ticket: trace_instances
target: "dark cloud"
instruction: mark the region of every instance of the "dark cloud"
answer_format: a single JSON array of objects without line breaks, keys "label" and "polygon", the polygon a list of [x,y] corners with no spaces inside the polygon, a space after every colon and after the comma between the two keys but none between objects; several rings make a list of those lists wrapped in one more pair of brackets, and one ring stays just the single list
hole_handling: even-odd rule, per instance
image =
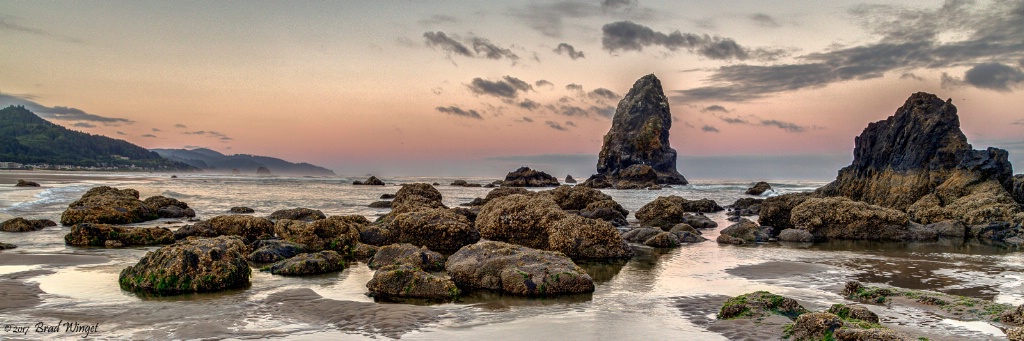
[{"label": "dark cloud", "polygon": [[624,7],[637,6],[638,2],[635,0],[601,0],[601,8],[607,10],[614,10],[619,9]]},{"label": "dark cloud", "polygon": [[116,131],[115,133],[118,135],[127,135],[127,134],[121,131]]},{"label": "dark cloud", "polygon": [[440,48],[446,52],[465,56],[469,57],[473,57],[473,53],[463,44],[449,37],[444,32],[439,31],[435,32],[425,32],[423,35],[426,40],[426,44],[431,47],[435,47]]},{"label": "dark cloud", "polygon": [[97,122],[109,126],[117,126],[121,124],[131,124],[135,122],[127,119],[107,117],[88,113],[80,109],[63,106],[48,107],[29,99],[7,94],[0,93],[0,107],[5,107],[11,105],[20,105],[33,112],[40,117],[48,119],[67,121],[82,121]]},{"label": "dark cloud", "polygon": [[605,118],[610,118],[614,115],[616,108],[612,106],[606,106],[602,107],[592,106],[590,110],[600,116],[607,117]]},{"label": "dark cloud", "polygon": [[187,128],[187,126],[182,124],[175,124],[174,126],[175,128],[179,128],[183,129]]},{"label": "dark cloud", "polygon": [[737,117],[719,117],[719,119],[726,123],[731,124],[751,124],[748,120]]},{"label": "dark cloud", "polygon": [[793,132],[802,132],[808,129],[806,127],[800,126],[794,123],[786,122],[775,120],[762,120],[759,125],[766,126],[772,126],[777,127],[786,131]]},{"label": "dark cloud", "polygon": [[730,112],[729,110],[724,107],[720,105],[711,105],[701,109],[701,112],[717,112],[726,113]]},{"label": "dark cloud", "polygon": [[532,111],[542,106],[538,103],[529,99],[524,99],[522,102],[518,103],[518,107]]},{"label": "dark cloud", "polygon": [[482,116],[475,110],[464,110],[458,107],[454,106],[450,106],[448,107],[437,107],[436,110],[440,112],[448,114],[462,117],[471,118],[482,120]]},{"label": "dark cloud", "polygon": [[763,13],[756,13],[749,16],[752,21],[759,26],[766,28],[776,28],[781,26],[774,17]]},{"label": "dark cloud", "polygon": [[576,127],[576,124],[572,121],[567,121],[566,120],[565,125],[571,127]]},{"label": "dark cloud", "polygon": [[529,117],[524,116],[520,119],[525,122],[529,122],[531,123],[535,121],[533,119]]},{"label": "dark cloud", "polygon": [[558,123],[553,121],[545,121],[545,124],[551,128],[557,130],[562,131],[566,131],[567,129]]},{"label": "dark cloud", "polygon": [[942,72],[940,79],[940,84],[941,88],[946,89],[952,89],[957,88],[964,85],[966,83],[962,79],[952,76],[945,72]]},{"label": "dark cloud", "polygon": [[715,127],[709,125],[705,125],[700,129],[705,132],[718,133],[721,131]]},{"label": "dark cloud", "polygon": [[535,82],[534,85],[538,87],[544,86],[548,86],[552,87],[555,85],[551,82],[546,80],[539,80]]},{"label": "dark cloud", "polygon": [[565,20],[598,17],[608,17],[625,18],[633,20],[651,20],[658,16],[658,12],[652,9],[640,6],[634,1],[612,0],[603,2],[599,4],[595,3],[570,0],[563,1],[540,3],[531,3],[522,8],[513,9],[510,15],[522,19],[526,25],[546,36],[553,37],[561,37],[565,26]]},{"label": "dark cloud", "polygon": [[573,60],[579,59],[581,58],[585,58],[583,51],[577,51],[572,45],[565,43],[560,43],[554,51],[560,55],[564,53],[568,56]]},{"label": "dark cloud", "polygon": [[148,138],[156,138],[158,137],[152,134],[143,134],[145,135],[141,135],[141,137]]},{"label": "dark cloud", "polygon": [[0,16],[0,31],[8,31],[27,34],[54,39],[65,42],[76,43],[83,43],[83,41],[77,38],[53,33],[45,30],[21,25],[8,21],[9,20]]},{"label": "dark cloud", "polygon": [[222,133],[215,131],[208,131],[200,130],[198,131],[190,131],[182,132],[182,134],[187,135],[192,135],[207,136],[211,137],[216,138],[223,141],[232,140],[234,139]]},{"label": "dark cloud", "polygon": [[773,60],[787,53],[783,50],[767,50],[763,49],[751,50],[741,46],[732,38],[713,37],[706,34],[701,35],[676,31],[667,34],[656,31],[646,26],[627,21],[620,21],[604,25],[602,29],[603,33],[602,42],[602,47],[610,52],[623,51],[642,51],[644,47],[660,46],[672,51],[683,50],[715,60],[729,60],[733,59],[744,60],[753,58],[767,60]]},{"label": "dark cloud", "polygon": [[572,83],[565,86],[566,91],[567,90],[574,91],[583,91],[583,86],[579,84]]},{"label": "dark cloud", "polygon": [[821,129],[817,127],[811,127],[801,126],[794,123],[786,122],[773,119],[768,120],[757,118],[756,116],[750,115],[750,119],[738,117],[717,117],[722,121],[728,124],[750,125],[770,127],[776,127],[789,132],[799,133],[811,129]]},{"label": "dark cloud", "polygon": [[1017,125],[1024,125],[1024,119],[1019,119],[1013,122],[1012,123],[1012,124]]},{"label": "dark cloud", "polygon": [[612,91],[608,89],[604,88],[598,88],[588,93],[589,97],[597,99],[612,100],[618,99],[619,95]]},{"label": "dark cloud", "polygon": [[90,123],[84,122],[78,122],[71,125],[75,127],[86,128],[93,128],[97,126],[95,125]]},{"label": "dark cloud", "polygon": [[162,130],[157,128],[152,128],[151,130],[154,132],[162,132]]},{"label": "dark cloud", "polygon": [[495,45],[486,39],[478,37],[473,37],[472,42],[474,50],[478,56],[483,56],[484,58],[498,60],[505,58],[513,61],[514,62],[520,58],[509,49],[498,47],[500,46]]},{"label": "dark cloud", "polygon": [[918,81],[923,81],[925,80],[921,77],[916,75],[916,74],[909,72],[905,72],[900,75],[900,79],[910,79]]},{"label": "dark cloud", "polygon": [[[879,78],[890,72],[908,73],[914,70],[940,70],[953,67],[973,67],[974,81],[965,76],[963,82],[985,89],[1007,91],[1018,83],[1016,72],[993,64],[1011,65],[1017,63],[1024,54],[1024,1],[1000,1],[985,3],[988,7],[980,7],[979,3],[966,1],[949,1],[937,9],[912,9],[887,5],[866,5],[855,8],[851,13],[861,18],[865,27],[880,37],[878,42],[797,56],[797,63],[764,66],[748,65],[731,65],[720,67],[707,80],[711,85],[675,92],[674,101],[706,100],[740,102],[797,90],[817,88],[839,82]],[[938,37],[945,33],[955,33],[966,38],[956,41],[944,41]],[[956,78],[946,75],[944,86],[954,86]]]},{"label": "dark cloud", "polygon": [[968,70],[965,74],[964,80],[966,83],[979,88],[1001,91],[1009,91],[1020,83],[1024,83],[1024,73],[1019,69],[999,63],[984,63],[975,66]]},{"label": "dark cloud", "polygon": [[550,104],[545,106],[545,108],[556,114],[572,117],[589,117],[596,116],[609,118],[614,115],[615,108],[610,106],[605,106],[601,107],[597,106],[590,106],[587,108],[579,107],[579,106],[564,104],[557,104],[559,105]]},{"label": "dark cloud", "polygon": [[480,95],[487,95],[504,98],[512,99],[517,98],[519,92],[526,92],[532,89],[531,85],[517,78],[509,76],[504,76],[503,79],[495,81],[486,80],[481,78],[474,78],[471,83],[467,85],[473,93]]}]

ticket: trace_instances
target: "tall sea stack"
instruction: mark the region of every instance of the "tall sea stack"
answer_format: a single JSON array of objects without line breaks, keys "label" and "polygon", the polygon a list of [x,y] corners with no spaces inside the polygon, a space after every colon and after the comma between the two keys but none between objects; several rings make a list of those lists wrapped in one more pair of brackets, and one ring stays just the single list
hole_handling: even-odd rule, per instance
[{"label": "tall sea stack", "polygon": [[668,100],[664,94],[660,81],[655,75],[651,74],[638,79],[629,92],[619,103],[615,112],[611,128],[605,136],[597,165],[598,173],[586,181],[583,186],[599,188],[613,187],[621,189],[649,187],[658,184],[688,184],[687,180],[676,170],[677,152],[670,147],[669,136],[672,120]]}]

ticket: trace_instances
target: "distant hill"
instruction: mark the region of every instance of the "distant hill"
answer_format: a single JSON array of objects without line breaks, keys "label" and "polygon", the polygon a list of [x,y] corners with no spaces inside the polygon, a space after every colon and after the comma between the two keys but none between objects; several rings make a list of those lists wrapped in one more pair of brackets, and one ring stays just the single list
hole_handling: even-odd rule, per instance
[{"label": "distant hill", "polygon": [[205,148],[199,148],[191,150],[179,149],[153,149],[153,151],[170,160],[186,163],[192,166],[205,170],[224,173],[228,173],[237,168],[243,174],[256,174],[256,170],[260,167],[266,167],[274,174],[289,175],[335,176],[332,170],[306,163],[294,163],[271,157],[242,154],[227,155]]},{"label": "distant hill", "polygon": [[67,165],[85,167],[128,167],[132,166],[155,170],[194,170],[195,168],[187,164],[168,160],[144,148],[122,140],[70,130],[42,119],[23,106],[10,106],[0,110],[0,161],[27,164]]}]

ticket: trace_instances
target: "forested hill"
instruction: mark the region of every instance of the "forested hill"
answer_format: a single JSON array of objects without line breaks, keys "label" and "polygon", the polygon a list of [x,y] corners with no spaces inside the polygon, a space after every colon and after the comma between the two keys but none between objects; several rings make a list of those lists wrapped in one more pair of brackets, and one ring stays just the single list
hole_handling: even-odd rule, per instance
[{"label": "forested hill", "polygon": [[332,170],[307,163],[294,163],[272,157],[243,154],[225,155],[210,149],[201,148],[191,150],[181,149],[152,149],[167,159],[186,163],[198,168],[209,171],[225,173],[237,170],[242,174],[255,174],[258,167],[264,167],[270,170],[273,174],[288,175],[335,176]]},{"label": "forested hill", "polygon": [[40,165],[115,168],[141,168],[151,170],[196,170],[187,164],[166,159],[154,152],[126,141],[71,130],[44,120],[22,106],[11,106],[0,110],[0,162],[13,162]]}]

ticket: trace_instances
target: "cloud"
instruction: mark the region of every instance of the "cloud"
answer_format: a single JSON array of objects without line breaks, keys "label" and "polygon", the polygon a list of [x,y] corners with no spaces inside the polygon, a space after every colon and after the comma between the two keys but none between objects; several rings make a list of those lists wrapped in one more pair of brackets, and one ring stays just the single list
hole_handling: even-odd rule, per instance
[{"label": "cloud", "polygon": [[454,106],[449,106],[447,107],[437,107],[436,110],[440,112],[448,114],[462,117],[471,118],[482,120],[482,116],[475,110],[464,110],[458,107]]},{"label": "cloud", "polygon": [[5,18],[0,17],[0,31],[8,31],[28,34],[53,39],[60,41],[74,43],[83,43],[83,41],[77,38],[62,35],[36,28],[20,25],[9,21]]},{"label": "cloud", "polygon": [[[718,68],[705,80],[710,85],[674,92],[673,101],[712,101],[741,102],[798,90],[818,88],[841,82],[879,78],[890,72],[908,73],[917,70],[941,70],[953,67],[972,66],[974,81],[965,78],[964,82],[984,89],[1006,91],[1019,83],[1017,74],[1008,65],[1018,64],[1024,53],[1024,25],[1020,24],[1024,17],[1024,2],[1000,1],[983,3],[988,7],[977,7],[979,2],[951,1],[935,9],[914,9],[885,5],[866,5],[856,7],[851,13],[862,19],[864,27],[879,37],[877,42],[812,53],[797,57],[795,63],[763,66],[753,65],[729,65]],[[946,33],[963,39],[958,40],[940,39]],[[947,76],[945,86],[954,86],[953,78]]]},{"label": "cloud", "polygon": [[426,40],[426,44],[431,47],[439,48],[451,54],[456,54],[469,57],[473,57],[473,53],[463,44],[449,37],[444,32],[438,31],[436,32],[426,32],[422,35]]},{"label": "cloud", "polygon": [[738,117],[717,117],[722,121],[728,124],[751,125],[769,127],[776,127],[788,132],[798,133],[806,131],[810,129],[821,129],[818,127],[811,127],[801,126],[794,123],[786,122],[773,119],[765,120],[752,115],[749,115],[750,119]]},{"label": "cloud", "polygon": [[804,132],[807,128],[798,125],[794,123],[786,122],[775,120],[762,120],[759,125],[766,126],[772,126],[777,127],[786,131],[793,132]]},{"label": "cloud", "polygon": [[720,105],[711,105],[701,109],[701,112],[717,112],[726,113],[730,112],[729,110],[724,107]]},{"label": "cloud", "polygon": [[615,107],[609,106],[599,107],[595,106],[591,106],[590,111],[600,116],[606,117],[609,118],[613,117],[613,116],[615,112]]},{"label": "cloud", "polygon": [[756,13],[749,16],[750,19],[757,25],[764,28],[776,28],[781,26],[776,20],[775,18],[769,15],[762,13]]},{"label": "cloud", "polygon": [[86,128],[93,128],[97,126],[95,125],[90,123],[84,122],[78,122],[71,125],[75,127]]},{"label": "cloud", "polygon": [[625,7],[634,6],[638,5],[636,0],[602,0],[601,3],[601,8],[608,10],[613,10]]},{"label": "cloud", "polygon": [[5,107],[11,105],[21,105],[43,118],[56,120],[69,121],[83,121],[96,122],[111,126],[117,126],[121,124],[132,124],[134,121],[122,118],[115,118],[102,116],[88,113],[80,109],[71,107],[61,106],[48,107],[29,99],[12,95],[0,93],[0,106]]},{"label": "cloud", "polygon": [[583,51],[578,51],[571,45],[567,43],[560,43],[554,51],[555,52],[560,55],[564,53],[568,56],[573,60],[582,59],[580,58],[585,58]]},{"label": "cloud", "polygon": [[574,91],[583,91],[583,86],[579,84],[572,83],[565,86],[566,91],[567,90]]},{"label": "cloud", "polygon": [[542,106],[538,103],[529,99],[524,99],[522,102],[518,103],[518,107],[526,109],[532,111]]},{"label": "cloud", "polygon": [[[452,54],[468,57],[477,57],[495,60],[506,59],[511,60],[513,64],[519,60],[519,56],[512,52],[511,49],[501,47],[482,37],[472,37],[465,43],[447,35],[441,31],[435,32],[425,32],[423,36],[427,46],[434,48],[439,48],[447,53],[450,59]],[[471,51],[468,46],[473,46]]]},{"label": "cloud", "polygon": [[531,123],[535,121],[533,119],[529,117],[524,116],[520,119],[525,122],[529,122]]},{"label": "cloud", "polygon": [[587,117],[596,116],[609,118],[613,116],[616,108],[609,106],[592,106],[585,108],[573,105],[564,104],[557,104],[559,105],[550,104],[546,105],[545,108],[556,114],[571,117]]},{"label": "cloud", "polygon": [[116,131],[115,133],[118,135],[127,135],[127,134],[121,131]]},{"label": "cloud", "polygon": [[502,48],[492,43],[486,39],[478,37],[473,37],[472,42],[473,47],[477,55],[481,55],[485,58],[489,59],[498,60],[505,58],[513,61],[514,62],[520,58],[509,49]]},{"label": "cloud", "polygon": [[187,135],[192,135],[207,136],[211,137],[216,138],[223,141],[233,140],[233,139],[222,133],[215,131],[208,131],[200,130],[198,131],[191,131],[182,132],[182,134]]},{"label": "cloud", "polygon": [[562,131],[566,131],[567,129],[558,123],[553,121],[545,121],[545,124],[549,127],[556,130]]},{"label": "cloud", "polygon": [[905,72],[900,75],[900,79],[910,79],[918,81],[923,81],[925,80],[921,77],[913,73],[909,72]]},{"label": "cloud", "polygon": [[964,81],[968,84],[980,88],[1006,92],[1011,91],[1012,87],[1024,82],[1024,73],[1020,69],[999,63],[982,63],[974,66],[965,73]]},{"label": "cloud", "polygon": [[517,78],[509,76],[504,76],[503,79],[495,81],[486,80],[481,78],[474,78],[468,86],[473,93],[480,95],[486,95],[504,98],[513,99],[518,97],[519,92],[526,92],[532,90],[532,86],[528,83]]},{"label": "cloud", "polygon": [[671,51],[684,50],[713,60],[729,60],[733,59],[744,60],[752,58],[767,60],[773,60],[785,54],[784,50],[767,50],[763,49],[751,50],[741,46],[732,38],[713,37],[706,34],[701,35],[676,31],[667,34],[656,31],[646,26],[627,21],[621,21],[603,25],[602,30],[603,34],[602,41],[603,48],[609,52],[624,51],[642,51],[644,47],[661,46]]},{"label": "cloud", "polygon": [[154,132],[162,132],[162,130],[157,128],[152,128],[151,130]]},{"label": "cloud", "polygon": [[427,19],[420,20],[419,23],[426,26],[429,26],[441,24],[445,24],[458,23],[459,19],[453,16],[447,15],[432,15]]},{"label": "cloud", "polygon": [[175,124],[174,126],[175,128],[179,128],[183,129],[187,128],[187,126],[183,124]]},{"label": "cloud", "polygon": [[589,97],[597,99],[614,100],[619,98],[620,96],[614,92],[608,89],[604,88],[598,88],[588,93]]},{"label": "cloud", "polygon": [[567,121],[566,120],[565,125],[571,127],[576,127],[576,124],[572,121]]},{"label": "cloud", "polygon": [[546,80],[539,80],[534,83],[534,84],[536,87],[540,87],[545,86],[553,87],[555,85],[551,82]]},{"label": "cloud", "polygon": [[737,117],[729,118],[731,117],[719,117],[719,119],[726,123],[731,124],[750,124],[750,122],[745,119],[744,119]]},{"label": "cloud", "polygon": [[143,134],[145,135],[141,135],[141,137],[148,138],[156,138],[158,137],[152,134]]},{"label": "cloud", "polygon": [[1012,124],[1017,125],[1024,125],[1024,119],[1019,119],[1013,122],[1012,123]]},{"label": "cloud", "polygon": [[709,125],[705,125],[700,129],[705,132],[718,133],[720,132],[719,129]]},{"label": "cloud", "polygon": [[531,3],[522,8],[514,8],[510,14],[524,21],[526,25],[546,36],[558,38],[563,35],[566,20],[599,17],[608,17],[625,18],[635,20],[650,20],[657,17],[660,13],[653,9],[639,6],[635,1],[613,0],[606,0],[600,4],[570,0],[542,3]]}]

